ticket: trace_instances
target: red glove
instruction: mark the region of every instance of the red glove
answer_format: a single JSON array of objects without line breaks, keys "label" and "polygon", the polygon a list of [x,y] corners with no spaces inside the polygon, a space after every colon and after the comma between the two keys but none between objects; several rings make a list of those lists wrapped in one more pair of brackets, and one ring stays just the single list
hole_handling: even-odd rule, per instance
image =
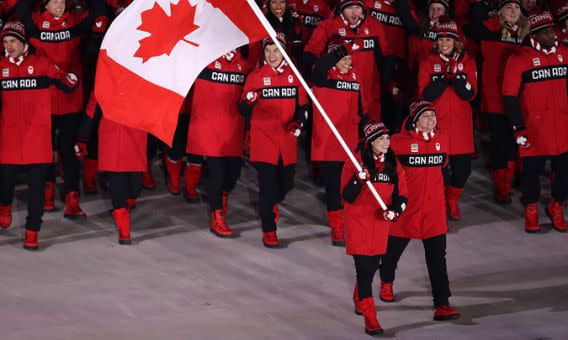
[{"label": "red glove", "polygon": [[85,142],[79,141],[75,144],[74,148],[76,157],[79,159],[81,159],[88,155],[87,146],[87,145]]},{"label": "red glove", "polygon": [[388,94],[392,96],[393,100],[398,103],[400,103],[402,100],[402,94],[397,83],[393,82],[392,81],[388,88]]},{"label": "red glove", "polygon": [[286,126],[286,130],[296,137],[299,137],[301,133],[301,128],[302,126],[300,122],[296,120],[291,120]]},{"label": "red glove", "polygon": [[529,142],[526,129],[523,127],[514,127],[514,135],[516,143],[519,147],[520,148],[524,149],[528,149],[532,146]]},{"label": "red glove", "polygon": [[255,103],[257,101],[258,97],[258,93],[255,91],[248,91],[245,97],[245,103],[246,101],[247,105],[251,105]]},{"label": "red glove", "polygon": [[250,130],[246,130],[243,142],[243,147],[246,154],[250,154],[251,142]]},{"label": "red glove", "polygon": [[357,179],[360,183],[364,183],[370,179],[370,174],[367,168],[363,166],[362,171],[358,172],[356,177]]},{"label": "red glove", "polygon": [[394,222],[399,216],[399,214],[398,213],[394,211],[389,209],[390,210],[386,210],[383,212],[383,216],[386,221],[389,221]]}]

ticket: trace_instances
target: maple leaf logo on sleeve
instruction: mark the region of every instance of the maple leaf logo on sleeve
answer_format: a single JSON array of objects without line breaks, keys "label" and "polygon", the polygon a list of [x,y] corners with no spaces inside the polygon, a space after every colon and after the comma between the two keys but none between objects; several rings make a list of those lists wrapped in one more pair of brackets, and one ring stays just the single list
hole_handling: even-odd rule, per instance
[{"label": "maple leaf logo on sleeve", "polygon": [[185,39],[185,37],[200,27],[194,24],[196,6],[191,6],[188,0],[180,0],[177,5],[170,3],[170,8],[171,16],[168,16],[158,3],[154,3],[153,7],[141,13],[142,24],[136,29],[152,34],[139,41],[140,46],[135,53],[134,57],[142,58],[143,63],[154,57],[160,56],[164,54],[169,55],[177,44],[178,42],[182,41],[198,47],[199,44]]}]

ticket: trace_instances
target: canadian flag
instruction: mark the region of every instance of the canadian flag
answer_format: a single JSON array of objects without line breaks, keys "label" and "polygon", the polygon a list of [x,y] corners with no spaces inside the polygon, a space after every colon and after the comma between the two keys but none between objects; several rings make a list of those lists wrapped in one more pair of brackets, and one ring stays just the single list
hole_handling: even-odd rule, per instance
[{"label": "canadian flag", "polygon": [[223,54],[240,46],[257,41],[268,35],[266,31],[246,0],[136,0],[117,17],[110,27],[102,43],[98,61],[95,88],[95,95],[105,117],[127,126],[147,131],[171,145],[177,122],[179,111],[184,99],[193,83],[203,68]]}]

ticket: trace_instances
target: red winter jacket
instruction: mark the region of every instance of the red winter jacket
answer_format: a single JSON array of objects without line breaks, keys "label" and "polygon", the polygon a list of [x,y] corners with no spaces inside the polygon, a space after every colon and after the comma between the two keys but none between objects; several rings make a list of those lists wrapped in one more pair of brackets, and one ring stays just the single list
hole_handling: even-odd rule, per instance
[{"label": "red winter jacket", "polygon": [[382,0],[365,0],[368,15],[377,20],[383,28],[387,41],[383,49],[383,53],[386,55],[392,55],[402,59],[406,59],[407,51],[407,37],[401,20],[398,15],[397,10],[394,3],[390,4]]},{"label": "red winter jacket", "polygon": [[[320,79],[313,78],[314,83],[313,92],[320,102],[324,109],[352,152],[356,147],[358,142],[358,126],[361,118],[367,111],[362,96],[357,75],[351,71],[345,74],[333,67]],[[346,159],[344,151],[317,108],[313,105],[314,114],[313,119],[311,154],[312,161],[333,161],[342,162]],[[331,58],[330,63],[336,62],[337,58]],[[319,74],[318,65],[314,74]],[[326,65],[321,68],[327,70]],[[326,72],[321,69],[321,73]]]},{"label": "red winter jacket", "polygon": [[284,166],[297,163],[297,138],[286,129],[287,124],[293,120],[304,122],[307,103],[307,94],[290,67],[284,66],[283,72],[279,73],[269,65],[264,65],[250,73],[246,80],[242,98],[243,102],[249,91],[257,93],[258,98],[251,108],[252,112],[250,124],[251,147],[250,156],[251,162],[262,162],[277,165],[281,156]]},{"label": "red winter jacket", "polygon": [[[364,255],[369,256],[386,254],[389,231],[394,223],[384,220],[383,211],[369,189],[366,184],[357,184],[356,175],[357,171],[351,161],[347,161],[343,168],[341,179],[342,193],[348,185],[361,185],[361,191],[353,202],[344,202],[344,228],[346,244],[346,253],[350,255]],[[386,206],[390,208],[392,204],[402,199],[404,203],[408,194],[407,184],[403,168],[397,161],[396,170],[398,179],[396,182],[384,171],[384,164],[377,161],[376,164],[378,172],[371,181],[374,187],[384,202]],[[358,162],[362,161],[358,154]],[[402,215],[406,214],[406,210]]]},{"label": "red winter jacket", "polygon": [[474,153],[472,108],[469,102],[475,97],[477,90],[477,74],[475,62],[469,55],[465,54],[455,62],[457,69],[457,77],[452,81],[443,78],[449,64],[437,54],[432,53],[429,57],[421,62],[419,70],[419,91],[425,99],[431,101],[435,108],[437,113],[438,128],[449,137],[450,142],[448,154],[452,155]]},{"label": "red winter jacket", "polygon": [[521,50],[522,39],[518,38],[512,38],[508,41],[501,38],[502,29],[499,20],[498,15],[482,23],[487,32],[481,38],[482,71],[481,104],[481,111],[490,113],[505,114],[502,95],[502,86],[506,62],[511,55],[517,53]]},{"label": "red winter jacket", "polygon": [[54,65],[46,58],[30,51],[24,58],[19,66],[8,58],[0,58],[0,67],[2,74],[0,85],[1,92],[2,108],[0,115],[0,164],[25,164],[52,163],[52,158],[51,122],[52,104],[50,85],[54,84],[67,91],[71,91],[77,87],[77,81],[68,78],[68,73],[62,71]]},{"label": "red winter jacket", "polygon": [[[17,13],[22,19],[26,27],[26,31],[30,39],[30,44],[35,47],[38,53],[44,55],[53,63],[62,69],[75,73],[81,78],[82,73],[81,54],[81,41],[83,36],[92,29],[98,32],[104,32],[106,28],[102,24],[105,19],[97,17],[101,11],[94,9],[80,14],[67,12],[59,19],[54,18],[48,11],[38,12],[30,12],[29,1],[22,1],[18,7]],[[83,111],[83,90],[78,90],[68,95],[60,90],[53,90],[53,114],[58,115],[81,112]],[[100,19],[101,26],[94,22]],[[81,83],[78,88],[83,88]],[[96,0],[91,4],[97,4]]]},{"label": "red winter jacket", "polygon": [[417,239],[427,239],[447,233],[447,227],[445,206],[444,183],[441,168],[447,165],[447,155],[449,142],[446,136],[437,132],[427,140],[406,123],[406,128],[400,133],[393,135],[391,139],[391,146],[403,167],[405,172],[408,189],[408,201],[407,208],[390,229],[390,236]]},{"label": "red winter jacket", "polygon": [[503,94],[505,101],[505,107],[513,125],[518,126],[526,126],[528,140],[531,145],[529,149],[519,148],[520,156],[549,156],[558,155],[568,152],[568,133],[566,128],[568,124],[568,78],[567,74],[568,66],[568,48],[560,44],[556,52],[548,55],[531,47],[524,47],[520,53],[510,57],[506,65],[503,87]]},{"label": "red winter jacket", "polygon": [[321,21],[312,36],[305,49],[305,52],[311,54],[317,58],[326,51],[328,44],[342,42],[350,44],[357,44],[359,47],[359,52],[352,53],[353,66],[354,72],[359,75],[370,116],[374,120],[381,121],[381,74],[377,62],[383,57],[383,50],[390,50],[384,46],[386,40],[382,26],[375,20],[365,19],[358,28],[354,30],[344,23],[340,16],[337,16]]},{"label": "red winter jacket", "polygon": [[[105,118],[103,112],[98,131],[98,170],[102,172],[145,172],[147,165],[147,133],[144,131],[128,127]],[[97,102],[93,91],[87,104],[86,115],[92,120],[97,119],[96,114]],[[80,139],[86,139],[90,134],[89,128],[85,129],[85,124],[93,124],[88,120],[84,119],[81,124],[80,133]]]},{"label": "red winter jacket", "polygon": [[244,118],[238,111],[238,104],[241,97],[246,75],[250,72],[250,67],[244,58],[238,52],[230,62],[223,57],[219,58],[204,69],[200,74],[194,84],[192,105],[190,110],[191,118],[189,128],[187,144],[187,152],[193,154],[217,157],[238,157],[242,155],[242,145],[244,136],[245,124]]},{"label": "red winter jacket", "polygon": [[302,27],[302,40],[305,45],[308,42],[319,22],[329,17],[331,13],[331,9],[327,0],[288,0],[288,6],[298,14],[301,19]]},{"label": "red winter jacket", "polygon": [[116,18],[125,8],[131,4],[133,0],[106,0],[108,6],[112,9],[114,17]]}]

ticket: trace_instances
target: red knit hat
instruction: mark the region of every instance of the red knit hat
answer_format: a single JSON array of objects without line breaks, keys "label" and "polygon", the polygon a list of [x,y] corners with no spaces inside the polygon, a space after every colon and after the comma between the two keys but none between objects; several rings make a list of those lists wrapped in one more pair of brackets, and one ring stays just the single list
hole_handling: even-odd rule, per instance
[{"label": "red knit hat", "polygon": [[[278,31],[276,36],[278,41],[279,41],[283,48],[286,48],[286,38],[284,34]],[[274,44],[274,42],[271,37],[266,37],[262,42],[262,49],[264,50],[265,47],[269,45]]]},{"label": "red knit hat", "polygon": [[436,111],[431,102],[428,101],[423,99],[418,99],[413,102],[412,102],[410,106],[409,121],[412,125],[415,125],[418,120],[423,113],[427,111],[431,111],[436,112]]},{"label": "red knit hat", "polygon": [[530,28],[529,32],[534,33],[540,30],[548,28],[553,28],[554,26],[554,19],[552,15],[549,11],[544,11],[540,13],[532,15],[529,18]]},{"label": "red knit hat", "polygon": [[389,131],[384,124],[385,123],[378,123],[374,121],[370,120],[364,125],[363,130],[365,144],[369,144],[371,143],[376,139],[384,135],[389,133]]},{"label": "red knit hat", "polygon": [[360,0],[342,0],[336,8],[336,13],[339,14],[346,8],[353,5],[357,5],[361,7],[364,11],[366,7],[365,6],[364,1]]},{"label": "red knit hat", "polygon": [[500,0],[499,3],[499,10],[505,6],[511,3],[515,4],[519,4],[517,5],[521,6],[521,1],[519,0]]},{"label": "red knit hat", "polygon": [[25,29],[24,24],[18,21],[8,21],[4,26],[2,30],[2,39],[6,36],[12,36],[19,40],[23,43],[25,43],[27,39],[26,38]]},{"label": "red knit hat", "polygon": [[461,35],[458,26],[456,22],[448,19],[444,20],[441,19],[439,25],[435,26],[434,30],[436,33],[436,39],[438,39],[444,37],[450,37],[459,40]]},{"label": "red knit hat", "polygon": [[567,19],[568,19],[568,2],[565,2],[562,6],[558,7],[555,12],[555,15],[558,21],[561,22]]}]

